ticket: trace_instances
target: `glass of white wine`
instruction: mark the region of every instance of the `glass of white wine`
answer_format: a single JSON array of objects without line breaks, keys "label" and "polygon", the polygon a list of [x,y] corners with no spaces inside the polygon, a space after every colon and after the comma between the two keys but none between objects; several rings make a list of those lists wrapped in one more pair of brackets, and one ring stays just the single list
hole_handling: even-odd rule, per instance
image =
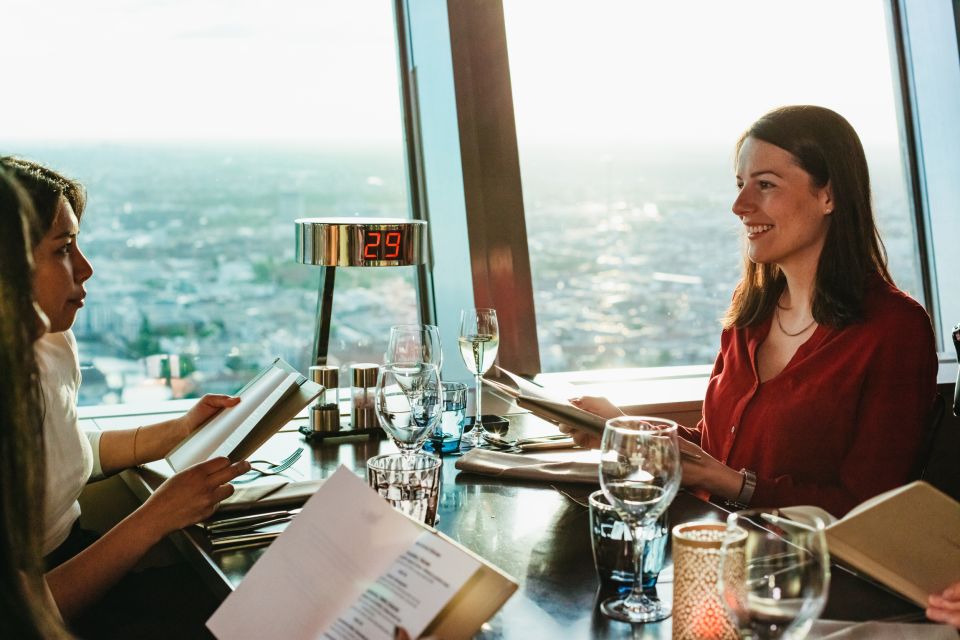
[{"label": "glass of white wine", "polygon": [[462,358],[467,368],[475,377],[476,386],[475,395],[475,417],[472,429],[464,433],[460,447],[467,448],[480,445],[480,439],[491,437],[483,430],[481,399],[482,394],[481,379],[493,364],[497,356],[499,344],[499,331],[496,311],[492,308],[462,309],[460,318],[459,347]]}]

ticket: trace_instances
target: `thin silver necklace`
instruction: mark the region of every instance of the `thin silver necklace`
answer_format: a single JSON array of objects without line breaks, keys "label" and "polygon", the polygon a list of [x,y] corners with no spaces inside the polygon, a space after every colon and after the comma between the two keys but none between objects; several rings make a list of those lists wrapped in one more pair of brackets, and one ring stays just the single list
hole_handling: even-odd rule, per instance
[{"label": "thin silver necklace", "polygon": [[779,312],[781,308],[778,302],[775,314],[777,323],[781,331],[786,335],[790,337],[796,337],[801,335],[810,329],[815,323],[815,319],[811,319],[810,323],[803,328],[799,331],[795,333],[791,333],[786,330],[783,325],[781,321]]}]

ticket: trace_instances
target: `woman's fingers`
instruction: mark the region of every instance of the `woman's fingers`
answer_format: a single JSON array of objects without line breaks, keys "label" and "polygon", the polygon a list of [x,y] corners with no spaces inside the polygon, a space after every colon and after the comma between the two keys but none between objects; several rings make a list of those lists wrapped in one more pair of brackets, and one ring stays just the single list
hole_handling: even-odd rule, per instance
[{"label": "woman's fingers", "polygon": [[218,408],[223,408],[233,406],[240,402],[240,398],[238,397],[219,394],[207,394],[201,398],[200,402],[211,407]]},{"label": "woman's fingers", "polygon": [[933,621],[948,624],[955,627],[960,628],[960,612],[933,607],[928,607],[925,612],[926,616]]},{"label": "woman's fingers", "polygon": [[955,582],[946,589],[940,595],[942,598],[960,603],[960,582]]},{"label": "woman's fingers", "polygon": [[247,472],[251,469],[250,463],[246,461],[241,461],[223,468],[216,470],[208,475],[208,486],[220,486],[228,483],[233,479]]}]

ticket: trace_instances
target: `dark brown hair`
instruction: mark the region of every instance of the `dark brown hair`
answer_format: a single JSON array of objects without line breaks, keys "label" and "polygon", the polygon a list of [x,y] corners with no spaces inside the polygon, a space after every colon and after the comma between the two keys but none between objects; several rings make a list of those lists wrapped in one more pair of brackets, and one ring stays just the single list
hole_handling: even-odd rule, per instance
[{"label": "dark brown hair", "polygon": [[[862,144],[853,127],[840,115],[826,108],[814,106],[788,106],[771,111],[759,119],[741,136],[736,145],[738,156],[745,139],[752,138],[772,144],[790,153],[797,165],[810,175],[812,188],[819,189],[829,184],[834,204],[823,248],[817,268],[811,314],[817,322],[840,329],[863,318],[863,301],[868,279],[873,273],[892,283],[887,267],[886,253],[876,225],[872,206],[868,168]],[[745,258],[743,274],[724,319],[724,328],[750,326],[763,321],[770,316],[786,284],[785,276],[775,264],[757,264]]]},{"label": "dark brown hair", "polygon": [[46,603],[41,554],[42,513],[45,461],[37,366],[32,344],[37,333],[32,293],[32,268],[30,247],[40,231],[25,190],[0,166],[0,522],[0,636],[23,638],[58,638],[67,636],[57,615]]},{"label": "dark brown hair", "polygon": [[[40,164],[25,159],[7,156],[0,159],[0,165],[8,171],[26,191],[32,201],[39,225],[41,237],[49,231],[55,221],[61,197],[65,198],[70,204],[79,221],[86,206],[86,191],[80,183]],[[34,240],[34,246],[38,243],[40,238]]]}]

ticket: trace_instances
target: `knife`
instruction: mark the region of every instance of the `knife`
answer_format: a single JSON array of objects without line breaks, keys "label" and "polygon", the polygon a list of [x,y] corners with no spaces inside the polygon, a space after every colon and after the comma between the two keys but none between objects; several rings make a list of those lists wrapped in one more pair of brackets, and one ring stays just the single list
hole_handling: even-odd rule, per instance
[{"label": "knife", "polygon": [[211,545],[214,550],[223,550],[227,548],[235,549],[262,545],[268,544],[282,533],[282,531],[272,531],[219,537],[211,540]]},{"label": "knife", "polygon": [[279,522],[288,521],[301,512],[301,508],[274,511],[222,519],[207,523],[200,524],[209,534],[216,534],[255,528]]}]

